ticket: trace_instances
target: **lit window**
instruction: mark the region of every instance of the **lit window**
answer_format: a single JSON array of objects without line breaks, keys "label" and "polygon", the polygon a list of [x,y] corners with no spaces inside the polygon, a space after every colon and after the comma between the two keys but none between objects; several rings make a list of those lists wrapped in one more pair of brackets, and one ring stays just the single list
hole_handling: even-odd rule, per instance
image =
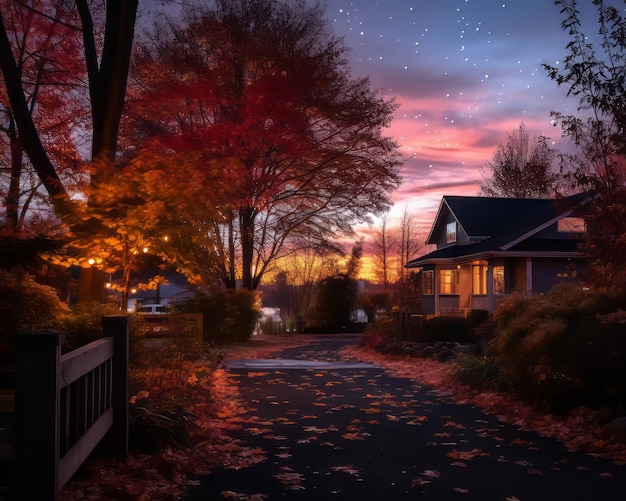
[{"label": "lit window", "polygon": [[457,240],[457,223],[455,222],[449,222],[451,223],[447,223],[446,230],[446,242],[449,243],[455,243]]},{"label": "lit window", "polygon": [[434,295],[434,271],[423,271],[423,295]]},{"label": "lit window", "polygon": [[472,291],[474,295],[487,295],[487,266],[483,265],[474,265],[472,269],[473,273],[472,282]]},{"label": "lit window", "polygon": [[493,271],[493,294],[505,294],[505,283],[504,266],[494,266]]},{"label": "lit window", "polygon": [[439,290],[440,294],[445,295],[454,295],[458,294],[459,286],[459,274],[457,269],[442,269],[439,276],[440,286]]},{"label": "lit window", "polygon": [[585,233],[585,222],[584,218],[574,217],[566,217],[559,220],[558,223],[558,232]]}]

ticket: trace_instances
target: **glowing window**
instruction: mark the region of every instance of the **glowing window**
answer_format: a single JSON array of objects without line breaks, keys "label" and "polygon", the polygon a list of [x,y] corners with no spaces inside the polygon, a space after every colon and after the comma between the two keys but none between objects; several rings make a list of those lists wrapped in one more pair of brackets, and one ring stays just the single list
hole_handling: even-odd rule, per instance
[{"label": "glowing window", "polygon": [[573,217],[567,217],[558,221],[558,232],[585,233],[585,221],[583,218]]},{"label": "glowing window", "polygon": [[472,268],[472,291],[474,295],[487,295],[487,265],[474,265]]},{"label": "glowing window", "polygon": [[494,266],[493,271],[493,294],[505,294],[505,281],[504,266]]},{"label": "glowing window", "polygon": [[441,269],[439,276],[439,293],[443,295],[454,295],[458,294],[459,286],[459,274],[457,269]]},{"label": "glowing window", "polygon": [[455,222],[449,222],[451,223],[447,223],[446,230],[446,242],[449,243],[453,243],[457,241],[457,223]]}]

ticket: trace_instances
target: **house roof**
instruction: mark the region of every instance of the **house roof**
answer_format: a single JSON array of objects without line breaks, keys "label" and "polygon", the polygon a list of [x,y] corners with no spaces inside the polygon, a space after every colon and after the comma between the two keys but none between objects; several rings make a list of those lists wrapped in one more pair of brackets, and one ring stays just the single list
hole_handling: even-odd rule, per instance
[{"label": "house roof", "polygon": [[572,240],[559,241],[555,240],[527,240],[535,234],[562,218],[571,214],[573,209],[591,200],[590,194],[583,193],[570,197],[558,199],[532,199],[444,196],[441,203],[426,244],[435,244],[450,214],[470,239],[467,243],[447,246],[408,262],[405,267],[411,268],[439,261],[455,261],[465,258],[483,258],[501,255],[519,255],[531,253],[540,253],[544,255],[558,255],[576,253],[576,242]]}]

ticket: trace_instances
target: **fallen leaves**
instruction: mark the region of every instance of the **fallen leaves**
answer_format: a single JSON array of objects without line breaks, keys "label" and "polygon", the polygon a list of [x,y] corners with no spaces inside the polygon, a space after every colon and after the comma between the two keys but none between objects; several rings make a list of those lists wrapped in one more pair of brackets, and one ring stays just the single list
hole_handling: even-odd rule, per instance
[{"label": "fallen leaves", "polygon": [[294,472],[282,472],[284,473],[279,473],[273,476],[281,483],[286,490],[300,490],[306,488],[301,484],[304,480],[304,476],[302,474]]},{"label": "fallen leaves", "polygon": [[487,457],[490,455],[489,453],[476,448],[469,451],[459,451],[455,449],[447,453],[447,457],[457,460],[465,461],[469,461],[477,457]]},{"label": "fallen leaves", "polygon": [[453,363],[427,359],[413,359],[405,357],[393,357],[382,355],[364,347],[351,346],[342,351],[344,357],[375,363],[385,368],[391,375],[405,378],[435,388],[439,397],[475,405],[487,413],[497,416],[501,421],[515,425],[526,431],[534,431],[543,436],[554,438],[563,443],[571,450],[587,452],[612,461],[619,465],[626,465],[626,444],[617,442],[607,441],[602,427],[597,424],[592,410],[584,407],[572,410],[566,415],[561,416],[538,414],[532,405],[514,399],[510,394],[495,392],[479,392],[455,382],[450,376],[454,367]]}]

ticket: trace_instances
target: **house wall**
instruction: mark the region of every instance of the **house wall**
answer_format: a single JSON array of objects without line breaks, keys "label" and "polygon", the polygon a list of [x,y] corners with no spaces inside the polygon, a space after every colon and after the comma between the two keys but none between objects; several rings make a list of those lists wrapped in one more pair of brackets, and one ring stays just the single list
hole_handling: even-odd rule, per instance
[{"label": "house wall", "polygon": [[586,278],[587,274],[586,267],[582,261],[578,260],[550,259],[533,259],[533,294],[539,294],[546,293],[556,285],[560,283],[578,283]]},{"label": "house wall", "polygon": [[[505,288],[507,293],[520,293],[524,294],[527,292],[526,287],[527,287],[526,276],[527,268],[526,259],[513,259],[509,261],[509,265],[505,267],[505,282],[507,285]],[[508,273],[510,276],[510,281],[506,278]]]}]

